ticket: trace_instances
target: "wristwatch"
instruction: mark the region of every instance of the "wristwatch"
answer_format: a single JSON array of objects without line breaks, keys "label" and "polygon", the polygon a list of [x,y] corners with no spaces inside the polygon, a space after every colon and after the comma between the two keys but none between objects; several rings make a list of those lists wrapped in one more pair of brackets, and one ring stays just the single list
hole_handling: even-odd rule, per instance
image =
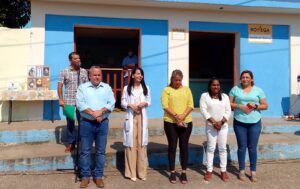
[{"label": "wristwatch", "polygon": [[258,110],[258,106],[259,105],[255,104],[255,109]]}]

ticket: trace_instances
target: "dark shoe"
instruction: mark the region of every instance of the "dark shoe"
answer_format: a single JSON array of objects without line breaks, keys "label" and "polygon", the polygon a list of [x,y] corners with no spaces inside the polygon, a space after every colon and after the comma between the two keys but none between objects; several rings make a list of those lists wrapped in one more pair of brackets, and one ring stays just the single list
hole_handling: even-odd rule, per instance
[{"label": "dark shoe", "polygon": [[80,184],[80,188],[86,188],[90,182],[90,180],[88,179],[82,179]]},{"label": "dark shoe", "polygon": [[177,183],[176,182],[176,173],[175,172],[171,172],[169,179],[169,181],[173,184]]},{"label": "dark shoe", "polygon": [[99,179],[95,179],[95,183],[98,188],[104,188],[104,182],[102,178],[97,178]]},{"label": "dark shoe", "polygon": [[229,177],[226,171],[225,172],[221,172],[221,179],[225,182],[227,182],[229,179]]},{"label": "dark shoe", "polygon": [[204,176],[204,180],[209,181],[212,179],[212,172],[209,172],[207,171]]},{"label": "dark shoe", "polygon": [[66,147],[65,152],[66,153],[72,152],[75,148],[75,145],[74,144],[70,144]]},{"label": "dark shoe", "polygon": [[187,178],[186,173],[181,173],[180,180],[182,184],[186,184],[187,182]]}]

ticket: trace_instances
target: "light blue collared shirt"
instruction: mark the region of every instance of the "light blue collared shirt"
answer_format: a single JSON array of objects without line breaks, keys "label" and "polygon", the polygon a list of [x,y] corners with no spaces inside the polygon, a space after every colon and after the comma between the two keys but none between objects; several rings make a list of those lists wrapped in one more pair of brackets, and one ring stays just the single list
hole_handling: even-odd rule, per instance
[{"label": "light blue collared shirt", "polygon": [[83,111],[89,108],[93,110],[99,110],[103,108],[107,108],[110,112],[105,113],[102,118],[107,118],[112,111],[113,111],[115,103],[115,100],[113,92],[111,88],[108,84],[102,82],[97,86],[95,87],[90,81],[88,82],[80,85],[77,90],[76,99],[76,105],[79,111],[81,116],[86,119],[95,120],[92,116]]}]

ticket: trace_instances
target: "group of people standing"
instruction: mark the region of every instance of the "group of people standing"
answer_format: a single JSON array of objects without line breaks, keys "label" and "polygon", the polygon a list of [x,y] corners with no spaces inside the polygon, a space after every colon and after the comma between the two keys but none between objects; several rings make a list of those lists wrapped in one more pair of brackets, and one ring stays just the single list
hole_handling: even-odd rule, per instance
[{"label": "group of people standing", "polygon": [[[219,150],[221,174],[221,179],[226,182],[229,178],[226,170],[227,164],[227,147],[228,123],[233,109],[234,113],[233,126],[238,146],[239,180],[245,180],[245,155],[248,148],[250,163],[250,178],[253,182],[257,181],[256,172],[257,146],[261,130],[261,110],[266,110],[268,107],[265,95],[262,89],[254,85],[254,77],[252,71],[246,70],[240,74],[240,84],[232,88],[228,96],[222,92],[220,80],[214,77],[209,81],[207,91],[200,96],[200,111],[206,121],[207,148],[206,152],[207,168],[204,179],[208,181],[212,179],[214,152],[217,144]],[[102,81],[102,75],[101,68],[97,66],[91,66],[88,75],[85,70],[80,68],[80,56],[74,52],[69,55],[71,66],[61,72],[58,86],[59,102],[61,106],[65,104],[76,105],[80,119],[80,157],[79,161],[81,180],[80,187],[84,188],[89,185],[91,173],[91,148],[95,140],[95,156],[96,160],[93,172],[94,181],[97,187],[104,187],[103,175],[105,160],[105,153],[108,131],[108,116],[113,110],[115,102],[114,95],[110,86]],[[147,156],[148,134],[148,122],[146,109],[151,105],[150,87],[145,84],[143,69],[136,66],[132,68],[128,85],[124,87],[120,105],[126,110],[125,122],[123,127],[125,152],[125,177],[135,182],[138,178],[146,182],[148,162]],[[186,172],[189,154],[188,146],[193,126],[191,113],[194,108],[193,96],[190,88],[182,85],[183,73],[179,70],[174,70],[171,75],[170,82],[163,90],[161,96],[161,102],[164,113],[164,129],[168,142],[169,180],[172,184],[176,183],[175,161],[177,144],[179,140],[181,172],[179,179],[182,184],[186,184],[188,181]],[[69,143],[65,151],[70,152],[75,148],[74,120],[67,120],[67,131]],[[65,84],[65,97],[62,96],[62,88]]]}]

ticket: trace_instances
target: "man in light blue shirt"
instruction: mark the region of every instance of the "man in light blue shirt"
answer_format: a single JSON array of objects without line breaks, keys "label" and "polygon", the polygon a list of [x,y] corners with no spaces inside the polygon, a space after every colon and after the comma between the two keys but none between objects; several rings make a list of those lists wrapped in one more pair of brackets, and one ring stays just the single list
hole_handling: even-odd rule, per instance
[{"label": "man in light blue shirt", "polygon": [[104,186],[103,176],[105,160],[105,153],[107,140],[108,130],[108,118],[109,114],[113,111],[115,100],[114,95],[111,88],[108,84],[102,82],[102,72],[99,66],[92,66],[89,71],[89,77],[90,81],[79,86],[76,97],[76,104],[81,116],[80,127],[80,138],[81,142],[80,149],[80,158],[79,160],[80,172],[82,179],[80,185],[81,188],[86,188],[90,182],[91,170],[91,152],[93,141],[95,139],[95,157],[96,161],[93,176],[97,187],[103,188]]},{"label": "man in light blue shirt", "polygon": [[130,70],[138,66],[138,58],[134,53],[132,49],[129,49],[128,54],[129,55],[125,57],[122,62],[122,68],[126,71],[124,75],[124,84],[125,86],[128,85],[128,71],[132,71]]}]

